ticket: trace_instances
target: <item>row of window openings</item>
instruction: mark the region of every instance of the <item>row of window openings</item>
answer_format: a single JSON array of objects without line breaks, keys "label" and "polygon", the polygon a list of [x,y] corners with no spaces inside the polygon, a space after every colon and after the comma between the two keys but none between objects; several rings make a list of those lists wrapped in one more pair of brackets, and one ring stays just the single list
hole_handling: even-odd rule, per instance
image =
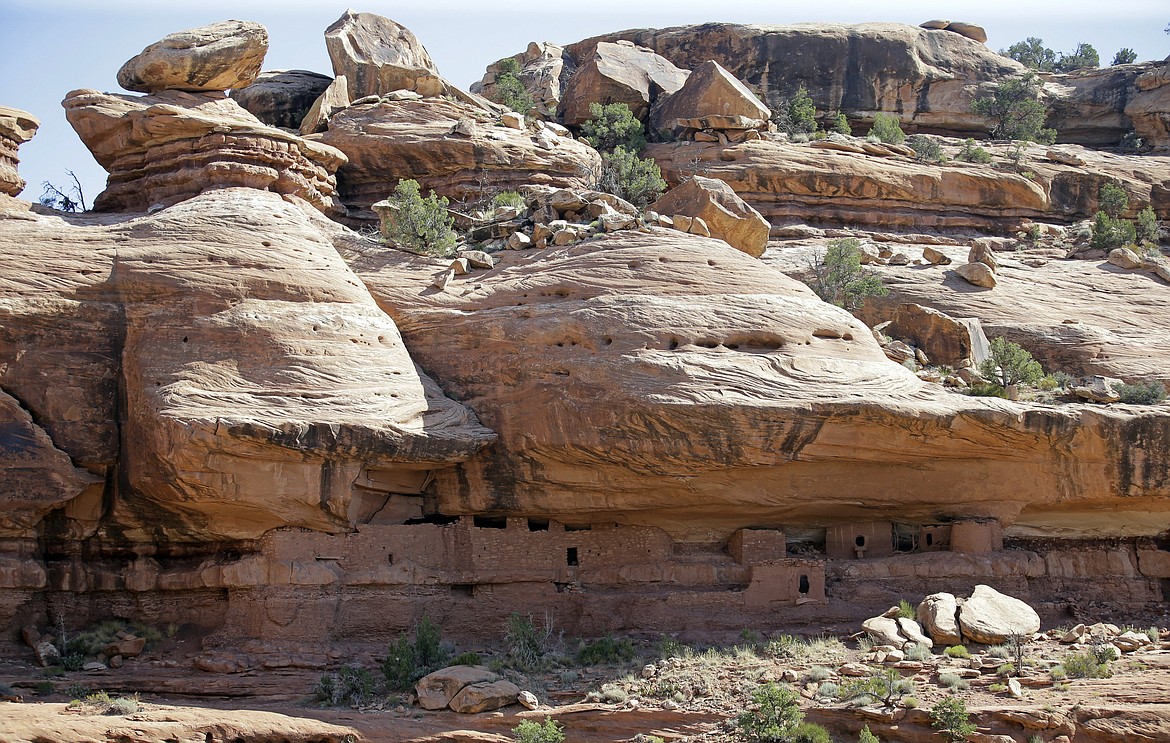
[{"label": "row of window openings", "polygon": [[[566,558],[567,566],[579,566],[578,547],[569,547],[566,551]],[[391,552],[387,557],[388,564],[394,564],[394,556]]]}]

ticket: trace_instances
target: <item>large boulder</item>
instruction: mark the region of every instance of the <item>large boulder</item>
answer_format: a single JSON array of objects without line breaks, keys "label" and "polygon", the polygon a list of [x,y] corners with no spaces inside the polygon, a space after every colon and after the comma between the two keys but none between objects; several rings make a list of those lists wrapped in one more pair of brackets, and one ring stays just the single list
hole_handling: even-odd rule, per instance
[{"label": "large boulder", "polygon": [[758,212],[736,195],[730,186],[720,180],[699,176],[695,176],[664,194],[650,209],[661,214],[674,215],[679,214],[704,220],[710,230],[711,236],[724,240],[733,247],[755,257],[761,256],[766,249],[770,227],[768,223]]},{"label": "large boulder", "polygon": [[708,60],[694,70],[680,89],[671,95],[662,97],[652,110],[652,126],[659,130],[674,130],[678,120],[711,117],[742,117],[746,119],[766,122],[771,116],[771,110],[757,98],[755,94],[717,62]]},{"label": "large boulder", "polygon": [[349,160],[339,174],[339,189],[352,217],[373,220],[370,206],[390,193],[398,179],[411,178],[418,181],[424,193],[431,189],[454,200],[476,200],[497,190],[516,190],[527,183],[582,189],[601,168],[600,154],[587,145],[568,137],[557,136],[548,129],[519,130],[501,125],[499,119],[476,107],[450,100],[429,98],[352,106],[334,114],[327,131],[310,138],[341,150]]},{"label": "large boulder", "polygon": [[343,74],[333,80],[313,103],[299,125],[299,131],[301,135],[307,135],[325,131],[334,114],[348,107],[351,103],[348,92],[348,80]]},{"label": "large boulder", "polygon": [[165,90],[179,90],[192,92],[221,91],[247,86],[258,76],[268,48],[268,35],[264,26],[253,22],[231,20],[174,33],[149,46],[122,66],[117,75],[119,85],[133,92],[154,93]]},{"label": "large boulder", "polygon": [[962,643],[962,638],[958,623],[958,605],[956,597],[951,593],[941,592],[926,596],[917,608],[917,617],[919,622],[925,629],[935,643],[946,645],[957,645]]},{"label": "large boulder", "polygon": [[512,682],[503,679],[492,682],[474,683],[462,688],[451,700],[449,705],[452,710],[461,714],[471,714],[494,710],[516,703],[521,690]]},{"label": "large boulder", "polygon": [[500,676],[483,667],[463,665],[444,667],[425,676],[416,683],[415,689],[419,704],[423,709],[430,710],[444,709],[461,690],[472,684],[487,684],[500,680]]},{"label": "large boulder", "polygon": [[560,115],[567,126],[579,126],[590,119],[590,103],[626,103],[637,118],[645,120],[651,105],[659,95],[674,93],[682,87],[689,73],[650,50],[621,39],[613,43],[607,42],[598,43],[587,58],[580,60],[578,68],[565,88],[560,107]]},{"label": "large boulder", "polygon": [[985,288],[993,288],[997,285],[997,281],[994,270],[985,263],[981,262],[971,262],[957,267],[954,272],[969,283],[973,285]]},{"label": "large boulder", "polygon": [[262,72],[248,87],[231,90],[230,97],[268,126],[290,129],[298,129],[315,102],[331,84],[334,78],[314,72],[302,70],[278,70]]},{"label": "large boulder", "polygon": [[410,30],[390,19],[371,13],[358,13],[348,9],[325,33],[326,44],[335,75],[345,76],[348,82],[350,99],[355,100],[370,95],[385,95],[396,90],[410,90],[425,96],[437,96],[447,92],[448,86],[440,75],[437,67],[424,46]]},{"label": "large boulder", "polygon": [[[525,51],[512,56],[520,68],[518,77],[533,100],[534,108],[542,114],[555,116],[562,97],[562,91],[576,68],[572,60],[565,55],[563,47],[549,42],[531,42]],[[492,100],[496,98],[499,61],[488,65],[482,79],[472,84],[470,91]]]},{"label": "large boulder", "polygon": [[158,204],[169,205],[212,188],[243,186],[298,196],[322,211],[333,215],[343,211],[335,194],[335,173],[345,160],[345,155],[335,148],[307,140],[261,123],[257,118],[221,93],[189,93],[171,90],[148,96],[113,95],[85,89],[72,91],[63,102],[69,122],[97,160],[109,173],[106,189],[94,201],[94,209],[112,211],[143,210]]},{"label": "large boulder", "polygon": [[956,319],[938,310],[913,303],[901,303],[895,311],[891,323],[884,332],[895,338],[913,341],[927,356],[933,364],[957,367],[969,364],[977,365],[987,358],[989,347],[988,341],[977,318]]},{"label": "large boulder", "polygon": [[991,645],[1002,644],[1014,636],[1029,638],[1041,628],[1040,616],[1027,603],[1001,593],[986,585],[977,585],[973,593],[959,606],[958,623],[963,637],[974,642]]},{"label": "large boulder", "polygon": [[18,175],[18,150],[20,145],[30,140],[39,128],[40,122],[35,116],[22,110],[0,105],[0,193],[16,196],[24,189],[25,181]]}]

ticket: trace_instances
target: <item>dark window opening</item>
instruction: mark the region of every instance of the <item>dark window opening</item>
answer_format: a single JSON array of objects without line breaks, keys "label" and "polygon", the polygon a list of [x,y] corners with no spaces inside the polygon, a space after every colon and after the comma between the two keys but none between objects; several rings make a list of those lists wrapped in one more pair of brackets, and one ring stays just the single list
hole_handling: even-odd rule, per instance
[{"label": "dark window opening", "polygon": [[858,535],[855,539],[855,545],[858,547],[865,547],[865,537],[862,535]]},{"label": "dark window opening", "polygon": [[549,520],[530,519],[527,520],[529,531],[535,532],[538,531],[549,531]]},{"label": "dark window opening", "polygon": [[391,553],[387,555],[387,560],[388,564],[394,564],[394,555]]},{"label": "dark window opening", "polygon": [[933,546],[933,534],[928,532],[925,540],[927,546]]},{"label": "dark window opening", "polygon": [[570,525],[566,524],[564,528],[565,532],[589,531],[592,529],[591,525]]},{"label": "dark window opening", "polygon": [[452,596],[472,597],[474,590],[474,584],[453,584],[450,588],[450,592]]},{"label": "dark window opening", "polygon": [[578,553],[578,549],[575,547],[567,548],[567,566],[579,566]]},{"label": "dark window opening", "polygon": [[507,525],[506,517],[478,516],[473,516],[473,525],[478,528],[506,529]]},{"label": "dark window opening", "polygon": [[554,583],[557,593],[564,593],[569,592],[569,583]]},{"label": "dark window opening", "polygon": [[810,590],[810,584],[809,579],[807,575],[801,575],[799,579],[799,583],[798,590],[801,595],[807,595]]}]

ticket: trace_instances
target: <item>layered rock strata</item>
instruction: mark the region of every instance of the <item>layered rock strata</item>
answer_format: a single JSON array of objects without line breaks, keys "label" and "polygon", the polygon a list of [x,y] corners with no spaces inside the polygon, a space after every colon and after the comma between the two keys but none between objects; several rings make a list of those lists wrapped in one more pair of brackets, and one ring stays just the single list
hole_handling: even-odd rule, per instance
[{"label": "layered rock strata", "polygon": [[0,106],[0,193],[16,196],[24,189],[25,182],[18,174],[18,150],[20,145],[31,140],[39,126],[39,120],[31,114],[21,110],[5,106]]}]

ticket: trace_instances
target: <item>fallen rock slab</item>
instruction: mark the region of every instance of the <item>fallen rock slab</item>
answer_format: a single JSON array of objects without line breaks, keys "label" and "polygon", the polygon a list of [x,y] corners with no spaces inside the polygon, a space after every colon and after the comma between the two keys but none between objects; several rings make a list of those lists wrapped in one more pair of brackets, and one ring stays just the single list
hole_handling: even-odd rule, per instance
[{"label": "fallen rock slab", "polygon": [[299,129],[309,110],[334,81],[333,77],[305,70],[276,70],[261,72],[253,82],[246,87],[231,90],[230,97],[268,126],[290,129]]},{"label": "fallen rock slab", "polygon": [[770,225],[758,212],[745,202],[723,181],[696,175],[663,195],[650,209],[660,213],[686,216],[703,220],[712,236],[723,240],[735,248],[755,257],[761,256],[766,248]]},{"label": "fallen rock slab", "polygon": [[220,91],[245,87],[257,78],[268,48],[268,35],[264,26],[253,22],[230,20],[174,33],[151,45],[125,63],[117,74],[118,84],[130,92],[154,93],[164,90],[178,90],[191,92]]},{"label": "fallen rock slab", "polygon": [[949,593],[941,592],[927,596],[919,605],[917,609],[917,616],[919,621],[936,643],[946,645],[957,645],[963,643],[957,618],[958,606],[956,597]]},{"label": "fallen rock slab", "polygon": [[415,688],[419,704],[423,709],[434,710],[446,708],[460,691],[469,685],[491,683],[500,679],[499,675],[483,667],[460,665],[440,669],[425,676],[416,683]]},{"label": "fallen rock slab", "polygon": [[972,262],[962,265],[955,269],[955,273],[968,282],[976,286],[987,288],[994,288],[997,283],[994,272],[988,265],[982,262]]},{"label": "fallen rock slab", "polygon": [[493,710],[516,703],[521,690],[513,683],[506,680],[498,680],[491,682],[473,683],[461,689],[449,703],[449,707],[454,711],[461,714],[471,714]]},{"label": "fallen rock slab", "polygon": [[959,607],[958,622],[963,636],[975,642],[990,645],[1002,644],[1013,636],[1030,636],[1040,630],[1040,615],[1025,602],[1001,593],[986,585],[977,585],[971,596]]}]

